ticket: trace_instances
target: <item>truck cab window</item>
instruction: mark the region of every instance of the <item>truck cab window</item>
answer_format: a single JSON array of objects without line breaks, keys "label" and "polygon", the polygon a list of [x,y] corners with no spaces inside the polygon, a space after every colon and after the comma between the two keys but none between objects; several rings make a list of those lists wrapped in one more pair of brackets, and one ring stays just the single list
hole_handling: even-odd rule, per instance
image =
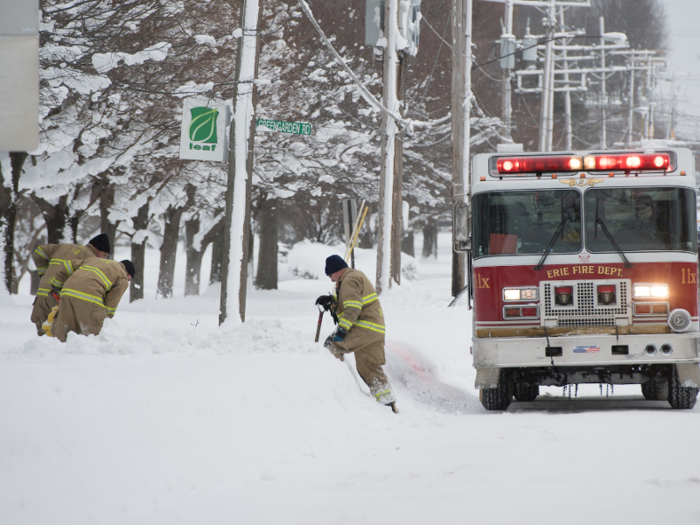
[{"label": "truck cab window", "polygon": [[552,245],[551,253],[578,253],[581,249],[581,194],[575,190],[546,190],[544,191],[520,191],[481,193],[473,196],[474,256],[478,257],[509,254],[519,254],[540,255],[546,250],[562,221],[564,226]]},{"label": "truck cab window", "polygon": [[585,195],[586,217],[586,241],[587,249],[592,252],[606,252],[615,251],[613,244],[599,226],[603,222],[622,251],[686,251],[693,252],[697,250],[695,208],[696,208],[694,191],[686,188],[641,188],[591,189]]}]

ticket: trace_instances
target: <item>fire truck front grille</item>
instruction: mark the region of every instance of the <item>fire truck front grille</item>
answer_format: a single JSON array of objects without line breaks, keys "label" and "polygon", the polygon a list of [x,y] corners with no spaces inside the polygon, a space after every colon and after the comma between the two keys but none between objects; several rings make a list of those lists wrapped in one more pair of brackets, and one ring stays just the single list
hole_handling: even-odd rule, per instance
[{"label": "fire truck front grille", "polygon": [[543,320],[556,320],[559,327],[613,327],[617,318],[630,318],[628,295],[629,295],[629,281],[625,280],[604,282],[617,285],[618,296],[615,305],[603,306],[597,306],[596,287],[602,281],[566,282],[567,286],[575,286],[574,305],[562,306],[555,303],[554,288],[563,283],[543,282],[542,299],[544,310]]}]

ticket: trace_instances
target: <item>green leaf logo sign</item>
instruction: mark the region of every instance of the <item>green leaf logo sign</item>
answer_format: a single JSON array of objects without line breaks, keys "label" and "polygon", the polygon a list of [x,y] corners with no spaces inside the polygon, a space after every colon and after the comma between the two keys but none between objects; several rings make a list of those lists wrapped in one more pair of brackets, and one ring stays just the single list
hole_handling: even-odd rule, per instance
[{"label": "green leaf logo sign", "polygon": [[191,113],[191,121],[189,127],[189,137],[192,142],[211,144],[215,144],[218,142],[217,137],[217,128],[216,124],[219,113],[217,109],[205,107],[196,107],[190,109]]}]

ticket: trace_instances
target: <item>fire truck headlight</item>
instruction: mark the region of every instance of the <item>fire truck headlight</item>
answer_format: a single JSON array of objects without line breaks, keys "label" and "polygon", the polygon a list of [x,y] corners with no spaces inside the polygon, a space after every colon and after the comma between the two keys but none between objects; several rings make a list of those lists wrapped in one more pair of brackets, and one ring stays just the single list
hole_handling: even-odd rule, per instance
[{"label": "fire truck headlight", "polygon": [[664,299],[669,297],[669,286],[666,284],[635,284],[633,288],[633,295],[634,299]]},{"label": "fire truck headlight", "polygon": [[538,288],[503,288],[503,301],[534,301],[538,299]]}]

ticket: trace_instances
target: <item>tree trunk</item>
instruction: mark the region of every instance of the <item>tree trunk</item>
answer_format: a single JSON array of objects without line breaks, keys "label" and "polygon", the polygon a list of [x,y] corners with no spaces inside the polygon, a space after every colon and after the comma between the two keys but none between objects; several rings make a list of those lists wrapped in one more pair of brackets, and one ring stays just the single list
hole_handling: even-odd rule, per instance
[{"label": "tree trunk", "polygon": [[[144,277],[145,255],[147,243],[147,234],[140,238],[141,242],[134,242],[132,237],[131,250],[131,260],[135,267],[136,274],[132,279],[130,283],[130,302],[133,302],[144,297]],[[147,229],[148,221],[149,205],[147,201],[138,211],[137,216],[132,218],[134,229],[136,234]]]},{"label": "tree trunk", "polygon": [[209,284],[220,283],[221,279],[222,266],[224,250],[224,234],[225,236],[224,228],[218,229],[218,231],[213,242],[211,266]]},{"label": "tree trunk", "polygon": [[157,288],[157,296],[163,298],[172,298],[173,290],[174,274],[179,234],[180,223],[185,207],[173,207],[171,204],[165,212],[165,220],[163,242],[161,248],[159,276]]},{"label": "tree trunk", "polygon": [[372,212],[372,206],[368,204],[368,211],[364,221],[360,228],[360,232],[358,238],[357,247],[364,249],[372,249],[374,246],[374,233],[371,226]]},{"label": "tree trunk", "polygon": [[260,212],[258,218],[260,225],[259,255],[258,260],[257,274],[255,284],[258,289],[270,290],[278,288],[278,224],[277,201],[266,199],[261,205]]},{"label": "tree trunk", "polygon": [[163,242],[161,249],[160,266],[157,290],[157,297],[168,298],[172,297],[173,291],[174,274],[181,218],[184,212],[195,204],[196,187],[191,184],[186,184],[185,191],[187,195],[187,200],[184,205],[177,207],[169,206],[165,213],[165,220]]},{"label": "tree trunk", "polygon": [[213,248],[215,249],[223,231],[224,222],[223,218],[217,223],[202,237],[201,242],[195,245],[194,240],[195,236],[200,230],[200,222],[198,218],[187,221],[185,228],[186,232],[186,250],[187,256],[185,290],[185,296],[199,295],[200,291],[201,275],[201,268],[203,256],[209,244],[216,241]]},{"label": "tree trunk", "polygon": [[109,179],[104,178],[95,184],[100,184],[100,218],[101,232],[107,234],[112,246],[112,258],[116,244],[116,237],[118,225],[122,221],[117,221],[113,223],[109,220],[109,214],[114,204],[115,192],[115,186],[109,182]]},{"label": "tree trunk", "polygon": [[200,231],[200,220],[198,216],[194,216],[185,223],[186,243],[186,257],[185,296],[199,295],[200,289],[200,283],[201,267],[203,254],[203,250],[198,250],[193,246],[194,236]]},{"label": "tree trunk", "polygon": [[11,188],[7,188],[3,181],[4,177],[0,169],[0,210],[4,210],[0,213],[0,230],[4,237],[4,285],[11,294],[13,289],[14,265],[14,236],[17,210],[18,188],[21,171],[28,154],[25,152],[10,152],[10,158]]},{"label": "tree trunk", "polygon": [[68,195],[60,196],[56,205],[52,204],[42,198],[36,196],[33,192],[30,199],[38,206],[41,211],[45,221],[47,229],[47,244],[58,244],[64,241],[64,234],[68,219],[69,208],[68,205]]},{"label": "tree trunk", "polygon": [[36,270],[29,272],[31,276],[30,291],[31,295],[36,295],[37,292],[40,284],[41,278],[41,277]]},{"label": "tree trunk", "polygon": [[425,258],[432,256],[435,248],[437,237],[437,223],[435,220],[431,220],[429,223],[424,226],[423,231],[423,240],[422,257]]},{"label": "tree trunk", "polygon": [[410,229],[407,234],[403,237],[401,245],[401,251],[415,258],[414,234],[413,229]]}]

